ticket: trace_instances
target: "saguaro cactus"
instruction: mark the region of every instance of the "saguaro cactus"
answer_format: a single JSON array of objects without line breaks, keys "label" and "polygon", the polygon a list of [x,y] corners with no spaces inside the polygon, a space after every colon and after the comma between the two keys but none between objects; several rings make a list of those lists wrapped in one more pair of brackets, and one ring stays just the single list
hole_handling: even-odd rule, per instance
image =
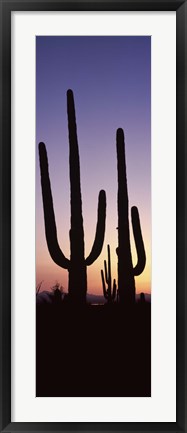
[{"label": "saguaro cactus", "polygon": [[[111,267],[110,248],[109,244],[108,246],[107,244],[108,260],[108,267],[105,259],[104,261],[104,265],[105,277],[102,269],[101,272],[101,276],[103,288],[103,293],[105,298],[107,299],[108,303],[110,303],[114,301],[116,296],[116,282],[114,278],[113,283],[113,289],[112,286]],[[108,287],[106,290],[106,283]]]},{"label": "saguaro cactus", "polygon": [[60,248],[58,242],[55,218],[48,167],[48,162],[46,149],[44,143],[39,143],[39,151],[43,202],[46,238],[50,255],[56,264],[69,271],[69,297],[74,302],[83,303],[86,301],[87,281],[86,267],[94,262],[100,254],[102,249],[104,239],[106,212],[106,196],[105,191],[101,190],[99,194],[97,224],[95,238],[92,249],[88,257],[85,260],[84,251],[84,235],[82,209],[80,177],[80,169],[78,143],[75,112],[74,99],[72,90],[67,90],[67,109],[68,119],[69,141],[69,155],[70,177],[70,196],[71,218],[71,226],[69,234],[70,240],[70,259],[66,258]]},{"label": "saguaro cactus", "polygon": [[120,303],[125,304],[128,306],[133,305],[135,301],[135,278],[133,277],[140,275],[143,271],[145,266],[146,260],[144,245],[142,237],[139,216],[138,210],[135,206],[131,208],[131,215],[133,231],[137,253],[137,263],[135,267],[133,267],[130,243],[129,222],[129,204],[128,197],[127,180],[125,156],[125,148],[124,133],[121,128],[117,130],[117,158],[118,180],[118,246],[117,250],[118,260],[118,286]]}]

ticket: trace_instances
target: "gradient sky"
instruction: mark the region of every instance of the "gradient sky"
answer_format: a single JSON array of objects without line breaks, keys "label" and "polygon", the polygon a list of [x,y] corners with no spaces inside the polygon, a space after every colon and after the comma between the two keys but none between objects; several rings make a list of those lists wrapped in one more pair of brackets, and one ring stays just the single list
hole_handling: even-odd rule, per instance
[{"label": "gradient sky", "polygon": [[[70,198],[69,167],[69,148],[67,122],[66,93],[69,88],[73,89],[75,102],[79,147],[83,212],[85,239],[85,255],[89,255],[95,235],[98,194],[100,189],[105,189],[107,197],[107,214],[105,240],[102,253],[94,264],[87,268],[88,286],[88,293],[102,294],[100,271],[107,254],[107,243],[111,246],[112,277],[117,279],[117,257],[115,252],[117,245],[117,180],[116,129],[122,127],[125,133],[127,173],[129,200],[129,206],[137,205],[139,211],[147,258],[146,267],[142,275],[136,278],[136,292],[150,292],[151,286],[151,37],[133,37],[65,36],[38,36],[36,40],[36,206],[36,284],[43,280],[42,290],[47,290],[58,281],[67,292],[68,284],[68,272],[54,264],[48,252],[45,237],[42,199],[40,182],[38,144],[41,140],[46,144],[59,243],[65,255],[69,258]],[[134,266],[136,263],[136,253],[131,230],[131,240]]]}]

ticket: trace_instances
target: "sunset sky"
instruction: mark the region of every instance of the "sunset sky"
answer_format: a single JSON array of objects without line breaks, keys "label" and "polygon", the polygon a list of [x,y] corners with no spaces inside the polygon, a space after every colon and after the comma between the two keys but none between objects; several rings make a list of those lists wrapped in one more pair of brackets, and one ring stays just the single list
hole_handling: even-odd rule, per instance
[{"label": "sunset sky", "polygon": [[[129,206],[138,206],[147,260],[145,269],[141,276],[136,277],[136,292],[150,292],[151,286],[151,37],[108,36],[56,37],[38,36],[36,40],[36,284],[43,280],[42,289],[47,290],[58,281],[68,291],[68,272],[55,264],[49,254],[46,244],[39,167],[38,144],[41,140],[46,144],[59,244],[64,254],[69,258],[70,200],[69,161],[69,147],[67,121],[66,93],[69,88],[73,89],[75,102],[80,160],[82,200],[85,242],[85,257],[89,254],[94,240],[97,217],[98,194],[101,189],[106,190],[107,202],[107,210],[105,240],[102,253],[94,264],[87,268],[88,293],[102,294],[102,287],[100,271],[103,267],[103,262],[107,255],[107,244],[111,245],[112,277],[117,279],[117,257],[115,252],[118,242],[116,228],[118,224],[117,209],[117,178],[116,133],[117,128],[122,127],[125,133],[127,174],[129,199]],[[131,241],[134,266],[136,263],[136,253],[131,230]]]}]

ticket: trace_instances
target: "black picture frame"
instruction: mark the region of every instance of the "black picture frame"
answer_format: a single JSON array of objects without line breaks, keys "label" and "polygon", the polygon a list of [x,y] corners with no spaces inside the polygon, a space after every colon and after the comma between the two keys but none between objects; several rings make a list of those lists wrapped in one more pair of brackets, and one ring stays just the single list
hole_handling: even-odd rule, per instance
[{"label": "black picture frame", "polygon": [[[0,42],[0,122],[0,174],[1,178],[0,187],[0,275],[1,279],[0,288],[0,307],[1,311],[0,332],[0,432],[20,432],[99,431],[130,431],[179,432],[187,432],[187,371],[185,363],[187,346],[186,341],[186,280],[187,273],[186,260],[187,247],[186,206],[187,168],[186,164],[187,158],[186,144],[185,140],[187,136],[186,97],[187,45],[187,5],[186,0],[128,0],[113,1],[105,0],[85,1],[41,0],[19,1],[0,0],[0,29],[1,33]],[[177,176],[177,303],[176,313],[177,323],[177,385],[176,389],[177,417],[176,423],[167,422],[145,423],[49,423],[37,423],[33,422],[11,423],[11,11],[61,11],[65,10],[79,11],[83,10],[92,11],[122,11],[126,10],[137,11],[176,11],[177,27],[177,146],[177,164],[176,168]]]}]

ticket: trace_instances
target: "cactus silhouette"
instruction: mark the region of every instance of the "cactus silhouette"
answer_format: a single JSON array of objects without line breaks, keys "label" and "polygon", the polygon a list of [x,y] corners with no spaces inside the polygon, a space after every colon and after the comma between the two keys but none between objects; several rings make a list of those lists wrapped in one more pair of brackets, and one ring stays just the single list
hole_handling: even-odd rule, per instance
[{"label": "cactus silhouette", "polygon": [[[104,264],[105,277],[103,270],[101,270],[101,274],[103,289],[103,293],[105,298],[107,299],[108,303],[110,303],[114,301],[116,296],[116,282],[114,278],[113,283],[113,289],[112,287],[111,268],[110,248],[110,247],[111,246],[107,245],[108,259],[108,267],[105,259]],[[106,288],[106,283],[108,286],[107,290]]]},{"label": "cactus silhouette", "polygon": [[143,305],[146,301],[145,299],[145,295],[142,291],[142,293],[140,293],[140,301]]},{"label": "cactus silhouette", "polygon": [[125,142],[123,129],[119,128],[117,131],[117,159],[118,181],[118,247],[116,251],[118,256],[118,281],[119,299],[121,304],[126,304],[126,306],[130,306],[134,304],[135,300],[135,278],[133,277],[140,275],[143,271],[145,266],[146,260],[144,245],[142,237],[139,216],[137,207],[133,206],[131,209],[131,217],[134,237],[138,260],[136,266],[133,267],[130,243],[129,220],[129,206],[128,195],[127,180],[125,154]]},{"label": "cactus silhouette", "polygon": [[70,298],[72,302],[85,303],[86,299],[87,285],[87,276],[86,267],[91,264],[97,259],[101,252],[103,244],[105,231],[106,209],[106,195],[104,190],[99,191],[97,223],[95,239],[89,256],[85,259],[84,250],[84,235],[82,209],[80,177],[80,168],[76,121],[75,113],[74,98],[72,90],[67,90],[67,109],[68,119],[69,141],[69,157],[70,179],[70,197],[71,219],[71,225],[69,234],[70,242],[70,259],[67,259],[61,250],[58,243],[57,233],[51,188],[48,167],[48,162],[46,149],[44,143],[39,143],[39,150],[41,177],[41,182],[43,202],[46,238],[49,252],[54,262],[61,267],[68,270],[69,274],[69,285],[68,289]]}]

